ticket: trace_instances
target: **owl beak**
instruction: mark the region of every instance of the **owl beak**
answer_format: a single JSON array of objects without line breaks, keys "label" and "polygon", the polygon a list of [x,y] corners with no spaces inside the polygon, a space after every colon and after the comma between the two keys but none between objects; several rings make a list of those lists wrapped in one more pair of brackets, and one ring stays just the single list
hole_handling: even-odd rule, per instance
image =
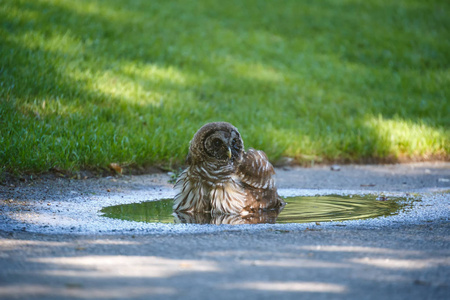
[{"label": "owl beak", "polygon": [[228,158],[231,159],[232,155],[231,149],[228,147],[227,154]]}]

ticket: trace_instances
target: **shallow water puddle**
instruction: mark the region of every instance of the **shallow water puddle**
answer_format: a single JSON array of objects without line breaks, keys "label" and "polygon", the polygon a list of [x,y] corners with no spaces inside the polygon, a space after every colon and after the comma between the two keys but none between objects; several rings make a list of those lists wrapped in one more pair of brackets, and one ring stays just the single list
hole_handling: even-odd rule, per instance
[{"label": "shallow water puddle", "polygon": [[193,214],[173,212],[172,207],[173,200],[169,199],[111,206],[102,209],[103,216],[118,219],[154,223],[187,223],[210,224],[246,224],[269,223],[300,223],[337,221],[374,218],[381,216],[385,216],[394,215],[411,205],[413,200],[404,198],[394,197],[378,197],[374,195],[353,195],[349,196],[330,195],[326,196],[308,196],[292,197],[284,198],[287,204],[281,212],[273,211],[267,211],[243,217],[242,216],[222,215],[212,215],[209,213],[197,213]]}]

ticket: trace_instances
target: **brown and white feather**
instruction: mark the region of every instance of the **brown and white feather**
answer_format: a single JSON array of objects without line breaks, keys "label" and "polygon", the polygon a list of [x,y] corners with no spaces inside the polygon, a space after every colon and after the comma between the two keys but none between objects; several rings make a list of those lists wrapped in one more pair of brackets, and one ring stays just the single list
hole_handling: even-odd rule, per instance
[{"label": "brown and white feather", "polygon": [[174,187],[179,191],[174,200],[173,210],[183,212],[209,212],[214,215],[221,214],[236,214],[245,215],[253,213],[259,210],[272,209],[281,209],[284,205],[284,201],[278,196],[274,178],[275,172],[267,157],[263,151],[250,149],[245,153],[243,149],[243,142],[237,129],[229,123],[220,122],[205,124],[194,136],[191,142],[187,161],[189,165],[185,171],[181,174]]}]

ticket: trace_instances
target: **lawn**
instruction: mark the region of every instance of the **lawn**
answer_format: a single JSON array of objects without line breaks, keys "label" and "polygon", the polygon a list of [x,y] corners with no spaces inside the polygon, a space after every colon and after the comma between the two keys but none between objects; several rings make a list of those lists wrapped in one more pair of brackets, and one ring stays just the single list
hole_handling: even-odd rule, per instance
[{"label": "lawn", "polygon": [[323,162],[374,162],[443,159],[450,159],[450,1],[335,0],[315,1],[286,0],[282,1],[252,0],[209,1],[35,0],[0,0],[0,171],[40,173],[54,167],[73,171],[89,168],[104,168],[112,162],[131,167],[150,165],[172,166],[183,162],[187,153],[188,143],[197,129],[208,121],[229,121],[240,129],[246,146],[264,150],[274,163],[282,157],[292,157],[299,164]]}]

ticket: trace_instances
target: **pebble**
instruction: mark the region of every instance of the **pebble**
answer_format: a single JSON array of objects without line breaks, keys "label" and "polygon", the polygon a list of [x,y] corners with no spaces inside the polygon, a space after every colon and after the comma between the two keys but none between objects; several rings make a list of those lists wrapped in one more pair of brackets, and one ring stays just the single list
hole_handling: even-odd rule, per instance
[{"label": "pebble", "polygon": [[338,165],[333,165],[329,168],[333,171],[340,171],[341,169],[342,168]]}]

